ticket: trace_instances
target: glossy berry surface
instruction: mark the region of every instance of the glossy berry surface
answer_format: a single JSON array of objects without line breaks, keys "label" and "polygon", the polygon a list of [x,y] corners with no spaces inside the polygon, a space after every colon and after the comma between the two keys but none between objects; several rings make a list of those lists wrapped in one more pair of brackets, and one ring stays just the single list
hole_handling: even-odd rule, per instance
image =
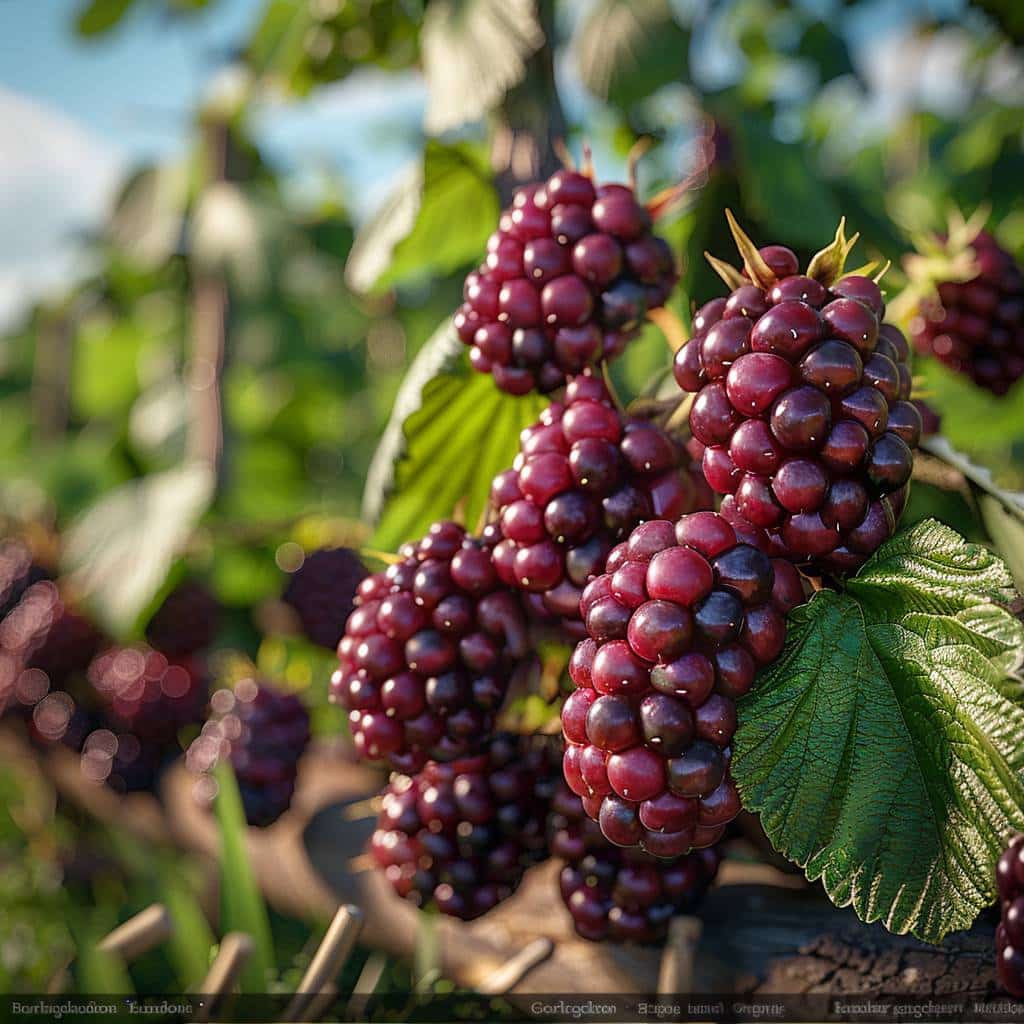
[{"label": "glossy berry surface", "polygon": [[892,532],[904,503],[922,426],[920,413],[910,400],[909,345],[897,328],[881,322],[885,308],[879,287],[867,277],[847,276],[827,287],[790,269],[797,260],[785,247],[771,246],[760,251],[775,277],[762,288],[750,282],[737,288],[727,300],[713,299],[695,314],[693,337],[676,356],[675,376],[682,389],[696,394],[689,418],[694,438],[703,445],[703,469],[710,487],[726,496],[721,513],[734,522],[745,521],[768,532],[772,552],[819,572],[845,573],[856,569]]},{"label": "glossy berry surface", "polygon": [[589,636],[578,645],[570,663],[570,675],[577,689],[563,707],[562,722],[566,745],[562,768],[567,783],[597,820],[606,839],[617,846],[642,848],[657,857],[675,857],[714,844],[740,809],[738,793],[729,773],[732,737],[736,727],[735,700],[750,690],[757,668],[776,659],[785,639],[785,614],[804,599],[799,576],[788,562],[767,556],[767,535],[747,524],[738,528],[716,513],[705,511],[682,516],[676,523],[657,520],[643,524],[610,553],[606,574],[589,583],[580,602]]},{"label": "glossy berry surface", "polygon": [[332,650],[336,648],[344,632],[344,626],[352,609],[358,586],[369,574],[355,552],[347,548],[322,548],[311,552],[291,574],[281,599],[297,613],[304,633],[312,642]]},{"label": "glossy berry surface", "polygon": [[1007,992],[1019,999],[1024,997],[1024,835],[1015,835],[997,862],[996,881],[1002,921],[996,931],[996,965],[998,978]]},{"label": "glossy berry surface", "polygon": [[484,541],[470,536],[454,522],[438,522],[419,542],[402,545],[398,562],[362,581],[338,649],[339,665],[331,680],[331,697],[346,708],[356,751],[362,758],[388,760],[397,770],[415,772],[429,760],[448,761],[476,753],[493,727],[495,715],[504,698],[513,666],[526,649],[525,617],[517,595],[500,581],[492,560],[493,530]]},{"label": "glossy berry surface", "polygon": [[[577,935],[592,941],[609,940],[653,945],[665,940],[671,917],[694,910],[716,876],[721,856],[713,846],[677,858],[659,859],[637,849],[622,849],[607,842],[598,825],[586,815],[580,797],[563,785],[554,796],[549,824],[551,854],[565,861],[558,878],[561,897],[571,916]],[[672,810],[666,806],[663,814],[671,816]]]},{"label": "glossy berry surface", "polygon": [[674,518],[695,508],[701,493],[684,467],[689,459],[685,450],[657,427],[645,421],[625,419],[615,407],[602,381],[586,374],[570,381],[564,400],[547,407],[539,422],[523,431],[520,450],[511,469],[500,474],[492,483],[491,506],[501,538],[493,553],[497,573],[507,585],[527,592],[531,610],[537,618],[559,620],[576,638],[583,635],[578,601],[586,584],[605,569],[605,561],[614,544],[642,522],[654,518]]},{"label": "glossy berry surface", "polygon": [[299,761],[310,740],[310,719],[305,706],[296,695],[282,692],[265,682],[244,678],[231,689],[217,691],[211,698],[211,716],[189,748],[186,757],[189,768],[200,776],[196,784],[196,795],[202,801],[213,793],[208,773],[220,759],[229,759],[237,780],[247,823],[261,828],[275,822],[290,805],[295,789]]},{"label": "glossy berry surface", "polygon": [[620,354],[628,340],[636,335],[648,310],[663,305],[677,280],[674,258],[667,242],[652,233],[651,218],[631,189],[621,185],[596,186],[587,175],[562,169],[545,182],[518,189],[511,207],[502,213],[497,230],[489,237],[486,260],[466,278],[463,303],[456,314],[455,327],[461,340],[471,347],[470,360],[476,371],[491,374],[499,388],[513,394],[555,390],[584,368]]},{"label": "glossy berry surface", "polygon": [[950,281],[939,284],[935,295],[921,304],[910,325],[911,338],[917,351],[933,356],[949,368],[967,376],[976,384],[998,395],[1004,395],[1024,373],[1024,274],[1011,255],[987,232],[981,232],[970,244],[980,271],[976,277],[965,282]]},{"label": "glossy berry surface", "polygon": [[481,755],[444,764],[429,762],[416,775],[394,774],[383,794],[382,807],[368,850],[396,893],[422,907],[431,907],[447,915],[469,921],[489,911],[517,888],[526,868],[546,856],[545,821],[554,782],[547,753],[530,738],[496,734]]}]

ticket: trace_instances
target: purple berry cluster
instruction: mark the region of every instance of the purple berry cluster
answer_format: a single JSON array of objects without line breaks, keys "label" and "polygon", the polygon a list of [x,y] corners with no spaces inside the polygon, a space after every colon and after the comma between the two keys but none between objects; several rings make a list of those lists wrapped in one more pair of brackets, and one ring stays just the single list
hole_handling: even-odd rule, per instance
[{"label": "purple berry cluster", "polygon": [[987,232],[980,232],[970,243],[979,271],[978,275],[966,282],[946,281],[938,284],[937,293],[921,304],[910,325],[910,333],[917,351],[933,356],[953,370],[966,375],[977,384],[998,395],[1004,395],[1024,374],[1024,274],[1011,255]]},{"label": "purple berry cluster", "polygon": [[200,775],[196,789],[198,798],[204,802],[211,789],[207,774],[221,758],[228,757],[237,780],[247,823],[261,828],[275,822],[290,806],[295,789],[299,762],[310,740],[310,721],[308,711],[297,695],[280,691],[264,681],[246,678],[230,689],[218,690],[211,698],[211,716],[189,748],[186,757],[189,768]]},{"label": "purple berry cluster", "polygon": [[213,642],[219,629],[222,609],[216,598],[204,584],[197,580],[186,580],[171,590],[151,618],[146,628],[146,638],[149,644],[172,659],[186,658],[208,648]]},{"label": "purple berry cluster", "polygon": [[704,445],[703,470],[709,485],[725,497],[720,511],[733,522],[740,518],[768,531],[773,553],[828,573],[855,571],[892,532],[903,507],[922,426],[920,413],[909,400],[911,385],[908,342],[896,327],[881,322],[886,308],[878,285],[866,276],[845,276],[827,286],[815,277],[800,274],[795,254],[783,246],[768,246],[756,252],[757,262],[728,297],[708,301],[695,315],[693,338],[677,354],[674,373],[681,389],[697,394],[690,413],[692,435]]},{"label": "purple berry cluster", "polygon": [[652,218],[629,187],[618,184],[596,186],[586,174],[560,169],[544,183],[520,188],[488,241],[485,262],[465,279],[464,302],[454,318],[458,336],[471,347],[470,358],[475,370],[491,374],[500,390],[519,395],[536,390],[546,394],[564,385],[567,377],[620,353],[628,340],[637,333],[648,310],[662,306],[678,279],[668,243],[652,233]]},{"label": "purple berry cluster", "polygon": [[996,879],[1001,911],[1001,919],[996,931],[996,963],[998,977],[1008,992],[1016,998],[1024,998],[1024,835],[1020,834],[1014,836],[997,862]]},{"label": "purple berry cluster", "polygon": [[309,554],[291,574],[281,599],[296,612],[304,633],[314,643],[334,651],[344,633],[345,624],[352,610],[358,586],[370,574],[355,552],[346,547],[318,549]]},{"label": "purple berry cluster", "polygon": [[485,753],[444,764],[429,762],[414,775],[394,774],[383,795],[382,807],[370,845],[370,854],[398,895],[462,920],[471,920],[492,909],[516,889],[527,867],[546,856],[545,821],[550,797],[545,753],[527,738],[498,734],[489,739]]},{"label": "purple berry cluster", "polygon": [[768,558],[764,533],[747,525],[734,527],[719,514],[703,511],[684,516],[675,523],[656,519],[641,525],[609,555],[605,573],[586,586],[581,604],[589,637],[577,646],[569,666],[576,689],[566,698],[561,715],[566,745],[563,764],[565,779],[610,842],[623,847],[639,846],[657,857],[673,857],[714,844],[740,809],[739,796],[729,774],[732,737],[736,727],[735,701],[750,690],[758,667],[772,662],[781,652],[785,636],[785,613],[804,600],[800,576],[788,561]]},{"label": "purple berry cluster", "polygon": [[398,771],[416,772],[429,760],[449,761],[476,753],[494,726],[496,712],[505,697],[512,668],[526,650],[525,616],[516,595],[502,584],[494,565],[488,540],[475,539],[453,522],[438,522],[418,542],[402,545],[399,561],[362,582],[338,649],[339,665],[331,680],[332,696],[346,708],[357,752],[368,759],[388,759]]},{"label": "purple berry cluster", "polygon": [[583,636],[579,604],[584,586],[601,571],[612,546],[638,524],[650,518],[674,518],[694,508],[696,490],[682,467],[687,458],[683,448],[652,423],[622,417],[599,377],[582,375],[569,382],[563,401],[551,404],[536,424],[523,431],[520,451],[511,468],[494,479],[490,499],[502,538],[494,550],[494,564],[502,581],[531,595],[527,599],[535,617],[560,619],[570,635]]},{"label": "purple berry cluster", "polygon": [[610,940],[654,944],[664,941],[672,916],[693,911],[715,878],[721,858],[716,848],[708,847],[671,860],[659,860],[637,849],[622,849],[607,842],[596,823],[586,816],[580,798],[563,784],[554,796],[549,824],[551,854],[565,861],[558,878],[561,896],[570,913],[577,935],[592,941]]}]

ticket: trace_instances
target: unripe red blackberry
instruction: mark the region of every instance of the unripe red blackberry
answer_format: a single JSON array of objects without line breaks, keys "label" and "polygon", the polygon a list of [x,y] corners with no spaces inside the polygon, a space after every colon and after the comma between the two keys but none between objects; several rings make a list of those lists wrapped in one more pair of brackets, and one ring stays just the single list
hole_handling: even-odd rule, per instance
[{"label": "unripe red blackberry", "polygon": [[566,378],[621,352],[628,340],[637,334],[648,310],[662,306],[677,281],[674,257],[666,241],[653,234],[651,216],[628,186],[611,184],[597,187],[586,174],[561,169],[544,183],[520,188],[488,241],[485,262],[465,279],[464,300],[454,319],[459,338],[471,347],[470,362],[479,372],[490,373],[501,390],[519,395],[535,390],[547,393],[565,384]]},{"label": "unripe red blackberry", "polygon": [[184,658],[196,654],[210,646],[216,636],[221,616],[221,606],[208,588],[198,581],[189,580],[175,587],[167,596],[153,615],[146,628],[146,640],[156,649],[173,659]]},{"label": "unripe red blackberry", "polygon": [[493,530],[485,540],[472,537],[453,522],[436,522],[423,539],[400,548],[401,560],[362,582],[338,650],[339,666],[331,681],[332,698],[346,707],[356,750],[363,758],[388,759],[397,770],[415,772],[428,760],[449,761],[476,753],[493,727],[495,715],[504,698],[513,666],[526,650],[525,616],[516,594],[502,584],[492,562]]},{"label": "unripe red blackberry", "polygon": [[716,876],[721,857],[714,846],[671,859],[658,859],[637,849],[623,849],[608,843],[597,824],[586,815],[580,798],[563,785],[555,795],[549,820],[551,852],[566,861],[558,877],[561,896],[572,917],[576,933],[591,941],[611,940],[655,944],[665,941],[671,917],[694,910]]},{"label": "unripe red blackberry", "polygon": [[998,977],[1008,992],[1016,998],[1024,998],[1024,835],[1019,834],[1013,837],[997,863],[996,878],[1001,915],[1001,920],[996,932],[996,964]]},{"label": "unripe red blackberry", "polygon": [[484,753],[445,764],[430,761],[415,775],[394,774],[383,794],[382,807],[369,851],[396,892],[420,906],[434,906],[442,913],[469,921],[487,912],[516,889],[527,867],[546,856],[545,824],[549,795],[546,788],[549,772],[544,755],[529,738],[499,734],[491,738]]},{"label": "unripe red blackberry", "polygon": [[334,650],[344,633],[345,624],[351,612],[359,584],[370,574],[354,551],[347,548],[321,548],[310,553],[292,573],[281,599],[295,610],[307,637],[316,644]]},{"label": "unripe red blackberry", "polygon": [[201,775],[196,787],[197,796],[203,803],[212,792],[208,773],[221,758],[228,757],[236,776],[247,823],[261,828],[275,822],[290,806],[295,788],[299,762],[310,740],[310,716],[300,697],[282,692],[265,682],[247,678],[236,683],[233,689],[218,690],[211,698],[211,717],[186,752],[189,769]]},{"label": "unripe red blackberry", "polygon": [[27,546],[17,539],[8,539],[0,543],[0,620],[4,617],[18,604],[26,590],[36,583],[49,578],[48,573],[34,561],[31,553]]},{"label": "unripe red blackberry", "polygon": [[98,655],[88,667],[88,678],[104,709],[105,717],[118,730],[133,734],[144,747],[176,749],[179,732],[187,726],[201,722],[208,695],[208,681],[202,663],[192,659],[176,662],[169,660],[166,655],[144,645],[128,647],[114,647]]},{"label": "unripe red blackberry", "polygon": [[786,612],[804,599],[799,575],[788,561],[768,558],[764,533],[748,525],[732,526],[719,514],[698,511],[672,523],[659,519],[642,524],[608,556],[607,571],[588,585],[580,602],[589,636],[577,646],[568,669],[577,689],[565,699],[561,716],[566,746],[563,764],[564,777],[609,841],[620,846],[639,846],[657,857],[672,857],[713,844],[740,810],[738,793],[729,773],[732,737],[736,727],[735,701],[750,690],[757,668],[774,660],[783,648]]},{"label": "unripe red blackberry", "polygon": [[694,508],[695,489],[683,466],[687,459],[683,448],[650,422],[622,418],[601,380],[594,376],[578,376],[570,382],[563,401],[548,406],[538,423],[523,431],[520,451],[511,468],[494,479],[490,501],[502,539],[493,552],[497,572],[505,583],[533,594],[538,613],[561,619],[572,635],[582,636],[578,601],[587,582],[602,571],[611,547],[641,521],[653,518],[674,518]]},{"label": "unripe red blackberry", "polygon": [[101,635],[89,620],[68,606],[53,581],[43,580],[28,588],[17,605],[0,623],[0,648],[14,657],[21,670],[38,670],[45,674],[50,690],[62,688],[73,673],[83,671],[93,658],[101,642]]},{"label": "unripe red blackberry", "polygon": [[[970,256],[970,277],[965,281],[961,275],[931,283],[910,324],[910,334],[917,351],[931,355],[953,370],[966,375],[976,384],[1000,396],[1005,394],[1024,373],[1024,273],[1013,257],[987,232],[981,231],[967,239],[961,231],[952,233],[943,246]],[[934,260],[921,262],[923,267],[932,264],[931,272],[934,276]],[[908,261],[913,280],[914,262]],[[957,252],[948,250],[947,255],[955,257]]]},{"label": "unripe red blackberry", "polygon": [[693,436],[704,445],[703,470],[710,486],[727,497],[721,511],[733,521],[740,517],[769,533],[773,553],[824,572],[841,573],[855,570],[890,535],[903,508],[922,425],[920,415],[909,399],[911,384],[907,341],[896,327],[881,323],[885,308],[877,283],[864,276],[840,276],[848,244],[839,230],[836,242],[813,260],[807,275],[797,273],[796,257],[781,245],[757,250],[732,221],[745,262],[745,277],[723,264],[717,266],[736,286],[730,297],[710,300],[694,316],[694,337],[676,354],[675,377],[684,390],[697,393],[689,416]]}]

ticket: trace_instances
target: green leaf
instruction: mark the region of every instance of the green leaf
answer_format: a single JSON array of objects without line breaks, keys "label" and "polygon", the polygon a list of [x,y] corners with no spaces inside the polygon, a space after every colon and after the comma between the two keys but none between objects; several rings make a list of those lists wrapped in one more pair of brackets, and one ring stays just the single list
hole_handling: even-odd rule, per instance
[{"label": "green leaf", "polygon": [[645,99],[659,88],[671,82],[685,82],[688,76],[688,54],[691,36],[674,18],[671,6],[666,0],[600,0],[582,21],[573,39],[573,45],[581,79],[590,92],[623,108],[627,108]]},{"label": "green leaf", "polygon": [[538,22],[533,0],[435,0],[426,8],[421,37],[424,72],[429,91],[425,122],[426,131],[439,134],[483,117],[501,101],[507,91],[523,78],[526,60],[544,43],[544,34]]},{"label": "green leaf", "polygon": [[967,543],[941,524],[924,521],[885,544],[842,594],[824,590],[789,616],[789,634],[784,652],[741,703],[733,768],[746,808],[757,811],[774,846],[805,869],[809,880],[821,879],[831,899],[839,906],[851,905],[862,919],[936,943],[951,931],[969,927],[977,913],[994,899],[994,865],[1009,835],[1024,826],[1024,745],[1024,709],[1007,695],[1006,668],[1024,651],[1024,627],[993,601],[1008,595],[1007,569],[983,547]]},{"label": "green leaf", "polygon": [[511,396],[498,390],[489,376],[471,371],[462,345],[448,320],[424,346],[408,373],[368,475],[363,507],[365,519],[378,524],[371,546],[389,550],[423,533],[433,520],[449,516],[458,503],[464,500],[465,523],[472,530],[485,510],[493,477],[509,466],[518,450],[520,430],[536,421],[547,402],[541,395]]},{"label": "green leaf", "polygon": [[469,143],[447,145],[428,139],[422,166],[402,177],[380,211],[365,224],[356,237],[346,267],[346,281],[356,291],[367,292],[383,289],[404,281],[448,273],[479,258],[500,212],[499,201],[484,149]]},{"label": "green leaf", "polygon": [[168,957],[174,966],[178,983],[183,991],[194,990],[203,981],[209,966],[210,949],[216,941],[197,898],[180,872],[180,867],[172,869],[169,865],[161,869],[161,898],[174,922],[167,946]]},{"label": "green leaf", "polygon": [[78,34],[87,37],[99,35],[108,31],[117,25],[134,4],[136,0],[91,0],[78,13],[75,23]]},{"label": "green leaf", "polygon": [[267,909],[255,880],[246,847],[247,826],[235,776],[231,766],[222,759],[213,771],[218,787],[215,805],[220,837],[221,931],[225,935],[233,931],[245,932],[253,939],[254,951],[240,978],[240,988],[243,993],[266,993],[274,965],[274,953]]},{"label": "green leaf", "polygon": [[1024,517],[1012,515],[1000,501],[986,494],[979,494],[978,498],[980,510],[985,527],[1013,575],[1018,590],[1024,593]]},{"label": "green leaf", "polygon": [[181,552],[212,498],[214,486],[212,470],[204,463],[191,463],[171,470],[130,481],[103,496],[72,524],[65,537],[63,567],[104,625],[117,635],[130,631],[140,614],[159,589],[175,557]]}]

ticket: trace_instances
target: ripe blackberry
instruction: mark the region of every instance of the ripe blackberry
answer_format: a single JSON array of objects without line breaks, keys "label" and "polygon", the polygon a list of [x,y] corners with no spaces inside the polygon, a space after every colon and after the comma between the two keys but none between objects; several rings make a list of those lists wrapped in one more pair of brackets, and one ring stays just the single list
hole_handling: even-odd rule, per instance
[{"label": "ripe blackberry", "polygon": [[1002,919],[996,931],[996,963],[998,977],[1008,992],[1016,998],[1024,998],[1024,835],[1018,834],[1012,838],[997,864],[996,877]]},{"label": "ripe blackberry", "polygon": [[834,243],[813,259],[806,275],[800,275],[794,253],[778,245],[757,249],[729,217],[744,260],[745,275],[714,260],[715,267],[734,288],[730,296],[709,301],[695,315],[693,339],[676,354],[675,376],[683,390],[698,393],[689,415],[693,436],[705,445],[702,468],[712,489],[727,496],[721,510],[731,521],[741,518],[768,531],[774,553],[824,572],[854,571],[890,535],[903,508],[922,425],[919,412],[909,400],[911,385],[907,341],[896,327],[881,323],[885,308],[877,283],[862,275],[841,275],[849,246],[841,225]]},{"label": "ripe blackberry", "polygon": [[526,651],[525,615],[515,594],[501,584],[492,561],[493,531],[484,539],[473,538],[453,522],[438,522],[419,542],[402,545],[399,562],[363,581],[338,648],[339,666],[331,680],[332,697],[346,707],[357,752],[367,759],[387,758],[399,771],[416,772],[429,760],[449,761],[476,753],[494,724],[495,713],[503,701],[514,664]]},{"label": "ripe blackberry", "polygon": [[720,856],[715,846],[672,859],[658,859],[637,849],[623,849],[608,843],[597,824],[586,816],[580,797],[562,785],[554,797],[549,824],[551,852],[565,861],[559,877],[560,894],[573,919],[575,930],[582,937],[591,941],[612,940],[656,944],[665,940],[671,917],[694,910],[717,874]]},{"label": "ripe blackberry", "polygon": [[73,673],[84,670],[95,655],[101,642],[100,634],[90,621],[67,605],[54,582],[43,580],[28,588],[17,605],[0,623],[0,648],[13,657],[20,670],[36,670],[44,673],[50,690],[63,687]]},{"label": "ripe blackberry", "polygon": [[98,655],[88,667],[88,678],[103,707],[105,717],[115,729],[135,736],[144,748],[175,749],[179,733],[184,727],[201,721],[208,694],[208,681],[202,665],[197,660],[171,661],[164,654],[144,645],[131,647],[114,647]]},{"label": "ripe blackberry", "polygon": [[488,241],[485,262],[465,279],[464,302],[454,318],[460,340],[471,347],[470,360],[476,371],[491,374],[499,388],[516,396],[535,390],[546,393],[561,387],[568,377],[620,353],[628,341],[637,334],[648,310],[663,306],[677,279],[674,257],[666,241],[652,233],[651,213],[637,201],[633,188],[618,184],[595,186],[589,175],[561,169],[544,183],[520,188]]},{"label": "ripe blackberry", "polygon": [[490,740],[484,753],[445,764],[430,761],[415,775],[394,774],[385,790],[376,829],[370,841],[371,855],[397,893],[421,906],[434,906],[442,913],[469,921],[487,912],[516,889],[527,867],[546,856],[545,819],[550,795],[545,788],[550,777],[543,753],[527,738],[498,734]]},{"label": "ripe blackberry", "polygon": [[0,620],[4,617],[18,604],[26,590],[36,583],[49,578],[47,572],[33,560],[30,550],[18,539],[8,539],[0,543]]},{"label": "ripe blackberry", "polygon": [[185,658],[204,650],[212,644],[219,627],[221,612],[220,604],[206,586],[194,579],[183,583],[170,592],[151,618],[146,628],[146,638],[151,646],[173,659]]},{"label": "ripe blackberry", "polygon": [[237,779],[247,823],[259,827],[270,825],[289,808],[294,793],[299,762],[310,740],[310,719],[304,704],[296,695],[281,692],[265,682],[244,678],[231,689],[218,690],[211,698],[212,715],[189,748],[186,757],[189,768],[203,776],[197,783],[197,795],[204,802],[211,789],[207,774],[221,758],[228,756]]},{"label": "ripe blackberry", "polygon": [[548,406],[538,423],[523,431],[520,450],[511,469],[499,474],[492,484],[491,503],[502,539],[494,549],[494,563],[502,582],[535,595],[531,605],[536,614],[560,618],[572,636],[583,636],[578,601],[587,582],[600,572],[613,545],[639,523],[650,518],[674,518],[694,508],[695,488],[681,467],[686,460],[685,450],[659,429],[646,421],[624,419],[615,407],[602,381],[594,376],[578,376],[570,382],[563,401]]},{"label": "ripe blackberry", "polygon": [[609,556],[606,573],[589,584],[580,603],[589,636],[577,646],[568,669],[577,689],[565,699],[561,716],[566,746],[563,764],[564,777],[609,841],[620,846],[639,846],[657,857],[673,857],[714,844],[740,809],[738,793],[729,773],[732,737],[736,727],[735,701],[750,690],[757,668],[776,659],[784,644],[786,612],[804,599],[799,575],[788,561],[768,558],[766,535],[745,523],[736,528],[715,512],[697,512],[672,523],[655,519],[636,528]]},{"label": "ripe blackberry", "polygon": [[81,744],[80,763],[82,774],[91,781],[104,784],[119,793],[153,790],[160,772],[172,755],[171,751],[165,747],[146,742],[132,732],[116,731],[102,726],[87,734]]},{"label": "ripe blackberry", "polygon": [[359,584],[370,574],[354,551],[347,548],[322,548],[312,552],[291,575],[281,599],[293,608],[297,614],[307,637],[315,644],[334,650],[343,636],[346,622],[353,609],[353,604]]},{"label": "ripe blackberry", "polygon": [[[952,225],[948,238],[929,240],[921,257],[908,260],[908,274],[925,292],[910,323],[910,335],[918,352],[929,354],[953,370],[969,377],[974,383],[1002,397],[1024,373],[1024,273],[1012,256],[988,233],[960,220]],[[936,260],[944,257],[950,273],[936,282]]]}]

